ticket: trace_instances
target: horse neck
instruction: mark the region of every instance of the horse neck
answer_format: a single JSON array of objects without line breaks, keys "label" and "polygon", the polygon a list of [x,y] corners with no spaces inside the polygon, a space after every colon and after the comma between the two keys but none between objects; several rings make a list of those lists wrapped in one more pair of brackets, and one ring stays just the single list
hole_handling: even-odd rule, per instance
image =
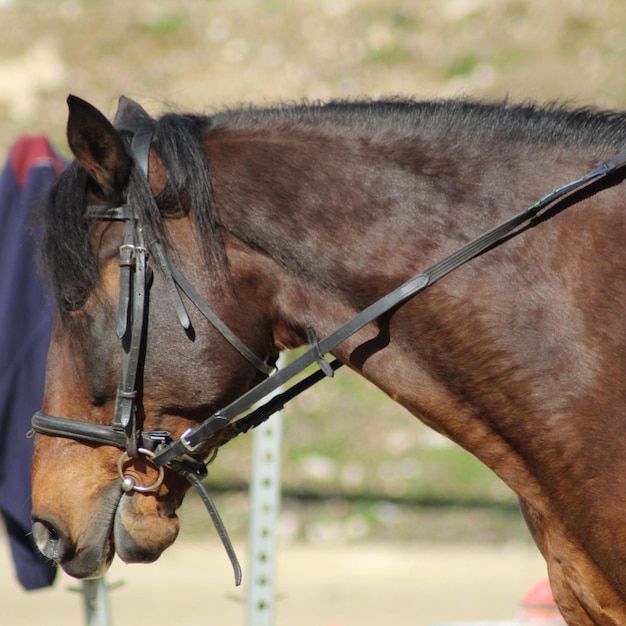
[{"label": "horse neck", "polygon": [[[315,325],[324,335],[422,269],[517,211],[568,179],[569,173],[552,165],[564,149],[551,146],[532,149],[533,160],[529,160],[529,146],[485,146],[475,143],[460,144],[455,137],[397,139],[384,144],[341,135],[331,139],[319,133],[306,135],[273,133],[250,135],[237,131],[222,131],[206,143],[221,223],[229,233],[273,263],[272,275],[280,276],[274,316],[288,321],[283,325],[295,330],[295,336],[283,338],[288,346],[304,339],[304,325]],[[588,157],[572,158],[572,177],[587,167]]]},{"label": "horse neck", "polygon": [[[626,466],[623,453],[624,377],[623,311],[626,297],[623,201],[618,187],[578,199],[564,210],[460,269],[338,347],[337,354],[423,421],[469,450],[498,474],[526,502],[526,515],[558,581],[571,553],[577,570],[596,577],[596,563],[609,563],[611,590],[624,588],[624,551],[614,542],[615,530],[623,527]],[[556,188],[584,174],[598,161],[612,156],[610,149],[512,144],[444,147],[408,161],[410,150],[363,153],[339,138],[330,150],[311,142],[288,147],[258,142],[231,151],[214,147],[210,158],[222,222],[262,269],[255,278],[274,285],[268,312],[283,329],[282,345],[303,341],[303,326],[309,322],[323,335],[408,278]],[[600,471],[609,458],[612,472]],[[587,546],[588,560],[578,546]],[[623,611],[623,598],[615,604]]]}]

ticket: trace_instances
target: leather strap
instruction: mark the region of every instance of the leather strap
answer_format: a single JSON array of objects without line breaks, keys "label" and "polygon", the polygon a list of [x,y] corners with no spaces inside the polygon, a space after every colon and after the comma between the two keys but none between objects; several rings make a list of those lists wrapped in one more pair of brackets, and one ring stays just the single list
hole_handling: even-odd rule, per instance
[{"label": "leather strap", "polygon": [[132,268],[131,283],[128,287],[131,294],[129,306],[132,308],[131,325],[121,338],[122,350],[119,383],[116,402],[115,415],[113,423],[114,427],[121,427],[127,435],[127,451],[130,457],[138,457],[136,414],[137,384],[137,376],[143,344],[145,321],[145,305],[147,284],[146,263],[146,250],[142,244],[141,229],[137,225],[136,232],[138,239],[137,245],[132,247],[132,254],[135,262]]},{"label": "leather strap", "polygon": [[235,576],[235,585],[240,586],[242,579],[242,570],[226,528],[210,495],[202,483],[202,479],[206,476],[206,472],[191,471],[187,464],[173,461],[170,466],[171,468],[190,482],[199,494],[206,509],[209,514],[229,559]]},{"label": "leather strap", "polygon": [[191,327],[191,321],[176,285],[172,273],[171,262],[159,242],[155,240],[149,246],[153,256],[158,264],[167,287],[168,293],[176,311],[180,323],[183,328],[188,329]]},{"label": "leather strap", "polygon": [[133,228],[132,219],[127,219],[125,227],[125,234],[123,243],[120,247],[120,256],[119,260],[120,274],[119,300],[118,307],[118,320],[116,332],[118,338],[122,339],[127,331],[129,319],[129,309],[131,298],[131,276],[135,264]]},{"label": "leather strap", "polygon": [[148,180],[149,168],[149,156],[154,130],[154,125],[150,124],[150,129],[139,130],[133,134],[131,142],[131,151],[137,163]]},{"label": "leather strap", "polygon": [[[36,412],[31,421],[33,430],[38,433],[50,436],[57,436],[104,445],[114,446],[125,450],[125,433],[115,429],[110,425],[102,425],[54,416],[41,412]],[[153,451],[161,444],[170,440],[170,432],[162,430],[142,432],[140,436],[140,447]]]},{"label": "leather strap", "polygon": [[206,318],[235,349],[260,371],[267,375],[271,374],[275,369],[264,362],[241,341],[237,336],[221,319],[170,260],[169,266],[173,279],[196,307]]},{"label": "leather strap", "polygon": [[[148,282],[147,255],[143,233],[143,228],[132,206],[128,203],[124,241],[120,249],[120,295],[117,332],[122,344],[122,351],[113,427],[124,432],[128,456],[136,459],[139,455],[137,414],[137,376],[144,342],[146,318],[146,305]],[[149,154],[152,132],[139,132],[134,135],[131,144],[131,148],[136,161],[147,177]]]}]

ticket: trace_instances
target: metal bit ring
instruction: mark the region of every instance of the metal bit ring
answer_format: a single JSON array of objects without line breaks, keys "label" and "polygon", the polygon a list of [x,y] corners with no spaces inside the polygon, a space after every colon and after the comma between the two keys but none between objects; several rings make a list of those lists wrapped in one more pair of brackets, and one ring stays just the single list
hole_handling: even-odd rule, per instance
[{"label": "metal bit ring", "polygon": [[[119,459],[117,464],[118,468],[118,472],[122,481],[122,491],[127,492],[136,491],[142,493],[154,491],[160,487],[164,479],[164,467],[157,468],[159,473],[156,481],[151,485],[145,485],[137,484],[136,480],[133,477],[125,475],[123,469],[124,462],[129,458],[128,452],[123,452]],[[145,448],[139,448],[138,452],[151,459],[155,457],[155,453]]]}]

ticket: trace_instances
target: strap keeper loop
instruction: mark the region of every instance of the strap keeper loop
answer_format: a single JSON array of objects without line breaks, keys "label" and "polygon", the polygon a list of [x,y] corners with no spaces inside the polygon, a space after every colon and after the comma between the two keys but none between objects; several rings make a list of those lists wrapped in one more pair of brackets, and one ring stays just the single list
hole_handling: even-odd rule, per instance
[{"label": "strap keeper loop", "polygon": [[119,250],[120,254],[119,259],[119,267],[135,267],[135,258],[136,248],[134,244],[125,243],[119,246]]},{"label": "strap keeper loop", "polygon": [[318,340],[315,331],[311,325],[306,327],[307,338],[311,348],[313,349],[316,355],[316,362],[320,369],[324,374],[326,376],[330,378],[334,377],[334,371],[330,364],[325,360],[320,348]]}]

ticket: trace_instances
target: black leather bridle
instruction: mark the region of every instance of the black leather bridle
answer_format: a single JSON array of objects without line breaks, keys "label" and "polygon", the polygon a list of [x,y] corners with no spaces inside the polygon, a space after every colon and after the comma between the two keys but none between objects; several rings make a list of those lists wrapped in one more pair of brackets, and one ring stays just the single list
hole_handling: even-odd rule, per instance
[{"label": "black leather bridle", "polygon": [[[152,485],[143,485],[123,472],[126,459],[144,456],[154,461],[159,450],[171,442],[171,433],[165,430],[143,431],[138,422],[138,397],[141,387],[140,378],[148,320],[146,303],[152,277],[152,270],[148,263],[149,254],[153,257],[166,283],[168,292],[183,328],[190,328],[191,322],[180,293],[179,288],[233,347],[266,377],[274,371],[274,367],[265,363],[238,338],[177,269],[157,239],[146,243],[144,229],[133,202],[133,196],[130,192],[127,202],[120,206],[110,208],[94,205],[87,206],[87,215],[92,219],[107,221],[120,221],[125,224],[123,242],[119,249],[120,287],[116,333],[122,344],[120,368],[113,421],[110,426],[54,416],[39,412],[32,417],[33,431],[46,435],[66,437],[81,441],[118,447],[124,450],[117,462],[122,491],[147,493],[158,489],[164,478],[164,465],[156,466],[159,475]],[[241,570],[226,530],[212,501],[201,481],[207,475],[205,463],[189,454],[184,454],[167,465],[186,479],[198,490],[230,558],[235,572],[236,584],[241,582]],[[142,179],[148,185],[148,167],[152,130],[134,132],[130,141],[130,151],[143,175]]]},{"label": "black leather bridle", "polygon": [[[122,355],[114,418],[111,425],[100,425],[37,412],[32,419],[33,430],[38,433],[120,448],[124,451],[118,463],[122,491],[155,491],[162,482],[166,466],[185,478],[198,490],[230,558],[235,572],[236,585],[241,581],[241,570],[226,530],[201,480],[207,475],[206,464],[192,456],[216,434],[228,430],[226,441],[264,421],[287,402],[327,376],[331,377],[342,364],[336,360],[329,362],[323,358],[347,338],[395,307],[399,306],[450,272],[484,252],[502,243],[555,203],[616,171],[626,164],[626,149],[583,176],[554,190],[520,213],[468,243],[403,284],[367,308],[322,340],[318,340],[312,327],[307,329],[310,349],[288,365],[276,371],[245,346],[217,315],[179,271],[157,240],[147,243],[130,194],[125,204],[114,208],[88,207],[89,215],[95,219],[124,221],[124,241],[120,248],[120,297],[117,332],[122,344]],[[169,431],[143,431],[138,423],[137,414],[138,374],[142,366],[144,340],[147,326],[146,299],[152,271],[148,262],[148,253],[153,257],[164,278],[182,327],[189,328],[190,323],[180,290],[237,350],[263,374],[271,376],[173,441]],[[154,485],[138,485],[133,478],[124,475],[123,467],[126,458],[147,456],[160,473]],[[152,132],[142,130],[133,134],[130,150],[147,186],[148,162]],[[293,379],[315,362],[320,368],[295,384]],[[276,394],[290,382],[290,387]]]}]

